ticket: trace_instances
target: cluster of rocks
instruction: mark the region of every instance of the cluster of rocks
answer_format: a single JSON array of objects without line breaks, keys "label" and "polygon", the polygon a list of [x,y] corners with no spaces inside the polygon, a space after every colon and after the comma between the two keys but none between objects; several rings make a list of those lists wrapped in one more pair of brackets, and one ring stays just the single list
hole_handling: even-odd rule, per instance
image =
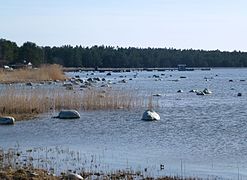
[{"label": "cluster of rocks", "polygon": [[[55,118],[64,119],[79,119],[81,117],[79,112],[75,110],[63,110],[59,112],[58,116],[53,117]],[[146,110],[143,114],[142,116],[142,120],[146,120],[151,121],[156,120],[160,120],[160,116],[153,110]],[[0,125],[13,125],[15,123],[15,119],[13,117],[9,116],[4,116],[0,117]]]},{"label": "cluster of rocks", "polygon": [[[80,118],[80,115],[78,111],[74,110],[63,110],[59,112],[58,116],[57,116],[53,118],[66,119],[75,119]],[[0,117],[0,125],[12,125],[16,122],[15,121],[14,117],[8,116],[4,116]]]},{"label": "cluster of rocks", "polygon": [[[76,119],[81,117],[78,111],[74,110],[63,110],[58,114],[59,115],[53,118],[66,119]],[[154,111],[155,110],[149,109],[145,111],[142,116],[142,120],[148,120],[150,121],[155,120],[160,120],[160,118],[159,114]]]},{"label": "cluster of rocks", "polygon": [[[194,89],[189,91],[189,92],[194,93],[196,93],[196,95],[207,95],[212,94],[212,91],[208,90],[210,89],[205,88],[205,89],[201,91],[199,90],[194,90]],[[176,92],[178,93],[182,93],[185,92],[181,89],[180,89]]]},{"label": "cluster of rocks", "polygon": [[[193,93],[194,93],[199,96],[209,95],[213,93],[212,92],[210,89],[206,88],[203,90],[199,90],[193,89],[188,92]],[[157,94],[153,94],[153,96],[158,97],[162,96],[162,94],[158,93]],[[180,89],[176,92],[178,93],[182,93],[185,92],[181,89]],[[242,93],[237,93],[237,96],[242,96]],[[233,87],[232,90],[235,90]]]},{"label": "cluster of rocks", "polygon": [[[79,75],[75,75],[75,76],[69,79],[67,79],[63,81],[56,80],[52,81],[43,81],[38,83],[28,82],[23,85],[33,88],[40,85],[57,85],[55,84],[59,85],[62,84],[63,88],[64,86],[66,90],[73,90],[78,89],[82,90],[86,88],[91,88],[89,87],[97,86],[96,84],[99,84],[100,82],[102,83],[98,86],[100,87],[110,87],[110,84],[114,84],[109,80],[106,80],[106,78],[92,77],[90,77],[86,79],[80,78],[80,76]],[[118,82],[120,83],[126,83],[128,82],[124,79],[120,81]],[[93,75],[92,73],[91,75]],[[11,85],[10,83],[9,85]]]},{"label": "cluster of rocks", "polygon": [[[196,95],[207,95],[212,94],[212,91],[208,90],[210,89],[205,88],[205,89],[201,91],[197,90],[193,90],[195,89],[189,91],[189,92],[194,93],[196,93]],[[152,95],[158,97],[163,96],[159,93],[155,94]],[[182,93],[185,92],[181,89],[180,89],[176,92],[178,93]]]},{"label": "cluster of rocks", "polygon": [[77,87],[79,87],[80,90],[82,90],[86,88],[89,88],[94,86],[98,83],[101,82],[100,88],[101,87],[110,87],[110,83],[111,85],[112,83],[109,79],[108,81],[104,78],[95,77],[91,78],[91,77],[86,79],[82,79],[78,76],[74,76],[76,77],[71,78],[68,80],[64,82],[63,81],[63,86],[68,90],[73,90]]},{"label": "cluster of rocks", "polygon": [[196,95],[207,95],[212,94],[212,90],[211,92],[210,90],[206,88],[202,91],[196,91]]}]

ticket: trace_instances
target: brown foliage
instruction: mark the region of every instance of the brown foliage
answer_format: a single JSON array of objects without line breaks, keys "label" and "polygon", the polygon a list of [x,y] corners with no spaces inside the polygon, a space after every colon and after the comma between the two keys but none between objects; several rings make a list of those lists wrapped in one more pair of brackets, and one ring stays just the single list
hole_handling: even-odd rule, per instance
[{"label": "brown foliage", "polygon": [[129,109],[137,107],[147,107],[147,103],[149,104],[153,102],[146,102],[134,92],[108,89],[104,90],[93,89],[81,91],[77,91],[67,90],[60,88],[41,88],[13,87],[9,86],[4,88],[0,89],[0,115],[8,115],[12,116],[18,120],[23,119],[29,118],[38,114],[47,112],[56,111],[63,109],[91,110],[104,110],[125,109],[129,110]]},{"label": "brown foliage", "polygon": [[52,64],[54,65],[43,65],[39,68],[30,69],[26,69],[6,70],[0,70],[0,83],[9,83],[28,82],[36,82],[52,80],[64,80],[65,78],[65,76],[60,65]]}]

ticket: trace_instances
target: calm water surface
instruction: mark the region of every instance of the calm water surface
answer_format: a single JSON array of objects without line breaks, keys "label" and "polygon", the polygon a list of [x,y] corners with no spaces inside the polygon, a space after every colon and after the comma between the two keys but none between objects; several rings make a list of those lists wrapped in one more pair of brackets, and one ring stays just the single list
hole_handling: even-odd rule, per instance
[{"label": "calm water surface", "polygon": [[[155,110],[161,115],[161,120],[157,122],[146,122],[140,120],[145,108],[141,107],[127,111],[122,110],[110,111],[82,111],[80,120],[66,120],[52,119],[50,114],[46,114],[36,120],[18,122],[13,126],[0,126],[0,146],[5,149],[17,146],[21,149],[40,148],[63,149],[79,153],[85,168],[92,158],[100,170],[130,169],[143,171],[147,167],[149,175],[165,175],[194,176],[223,179],[247,179],[247,69],[215,69],[208,71],[180,72],[176,71],[154,72],[137,72],[115,73],[108,77],[105,73],[69,73],[69,76],[80,75],[81,78],[96,77],[105,78],[112,81],[112,88],[130,89],[144,95],[161,94],[161,97],[152,97],[159,102],[159,107]],[[207,96],[198,96],[188,91],[195,89],[202,90],[208,87],[213,93]],[[82,166],[81,161],[73,164],[57,160],[59,164],[57,168],[68,168]],[[117,83],[121,79],[126,79],[128,83]],[[160,164],[165,164],[165,169],[160,171]],[[240,97],[236,96],[239,92],[244,95]],[[176,93],[181,88],[184,93]],[[158,75],[159,79],[152,76]]]}]

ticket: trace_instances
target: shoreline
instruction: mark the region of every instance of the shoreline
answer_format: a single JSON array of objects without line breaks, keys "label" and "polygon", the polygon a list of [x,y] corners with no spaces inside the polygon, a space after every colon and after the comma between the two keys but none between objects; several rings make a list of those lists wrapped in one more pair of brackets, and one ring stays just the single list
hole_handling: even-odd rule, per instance
[{"label": "shoreline", "polygon": [[109,179],[122,180],[120,179],[127,180],[125,179],[131,180],[135,179],[150,180],[203,180],[203,178],[195,177],[190,177],[168,176],[164,176],[158,177],[146,176],[141,173],[142,172],[125,171],[121,171],[121,170],[114,172],[110,173],[98,172],[82,172],[78,173],[74,172],[61,173],[61,175],[55,175],[43,169],[35,168],[23,168],[13,169],[10,167],[7,168],[0,168],[0,177],[1,179],[10,180],[15,179],[28,180],[32,179],[33,180],[40,180],[44,179],[51,180],[77,180],[82,179],[80,178],[75,178],[78,177],[82,177],[83,180],[84,179],[111,180]]},{"label": "shoreline", "polygon": [[[63,67],[63,71],[66,72],[71,72],[86,71],[84,72],[91,71],[98,71],[102,73],[105,72],[123,72],[140,71],[180,71],[177,67],[172,67],[174,68],[169,67],[157,68],[159,67],[149,68],[96,68],[98,67],[94,68],[78,67]],[[186,71],[203,70],[207,70],[209,71],[213,68],[209,67],[191,67],[181,71]]]}]

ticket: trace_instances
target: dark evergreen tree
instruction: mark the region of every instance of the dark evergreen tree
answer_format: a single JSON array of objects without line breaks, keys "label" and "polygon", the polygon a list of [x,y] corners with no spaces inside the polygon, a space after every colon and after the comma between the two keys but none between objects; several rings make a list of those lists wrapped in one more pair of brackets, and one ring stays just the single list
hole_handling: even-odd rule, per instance
[{"label": "dark evergreen tree", "polygon": [[34,66],[39,66],[40,64],[47,63],[53,64],[54,63],[60,64],[66,67],[108,67],[117,68],[121,67],[132,68],[171,67],[177,67],[178,64],[185,64],[190,67],[247,67],[247,53],[238,51],[228,52],[216,50],[212,51],[197,50],[189,49],[185,50],[170,48],[135,48],[131,47],[127,48],[106,46],[100,46],[86,47],[76,46],[74,47],[67,45],[60,47],[38,47],[35,43],[29,42],[24,43],[20,48],[13,42],[4,39],[0,39],[0,61],[8,64],[13,63],[23,63],[23,61],[32,62]]},{"label": "dark evergreen tree", "polygon": [[44,56],[42,48],[37,46],[35,43],[29,42],[25,42],[19,49],[19,56],[18,61],[21,63],[25,61],[26,62],[30,62],[35,66],[37,66],[43,63]]},{"label": "dark evergreen tree", "polygon": [[0,39],[0,60],[1,60],[7,63],[8,65],[8,63],[12,63],[16,61],[17,61],[18,57],[18,47],[16,43],[6,40],[2,39]]}]

